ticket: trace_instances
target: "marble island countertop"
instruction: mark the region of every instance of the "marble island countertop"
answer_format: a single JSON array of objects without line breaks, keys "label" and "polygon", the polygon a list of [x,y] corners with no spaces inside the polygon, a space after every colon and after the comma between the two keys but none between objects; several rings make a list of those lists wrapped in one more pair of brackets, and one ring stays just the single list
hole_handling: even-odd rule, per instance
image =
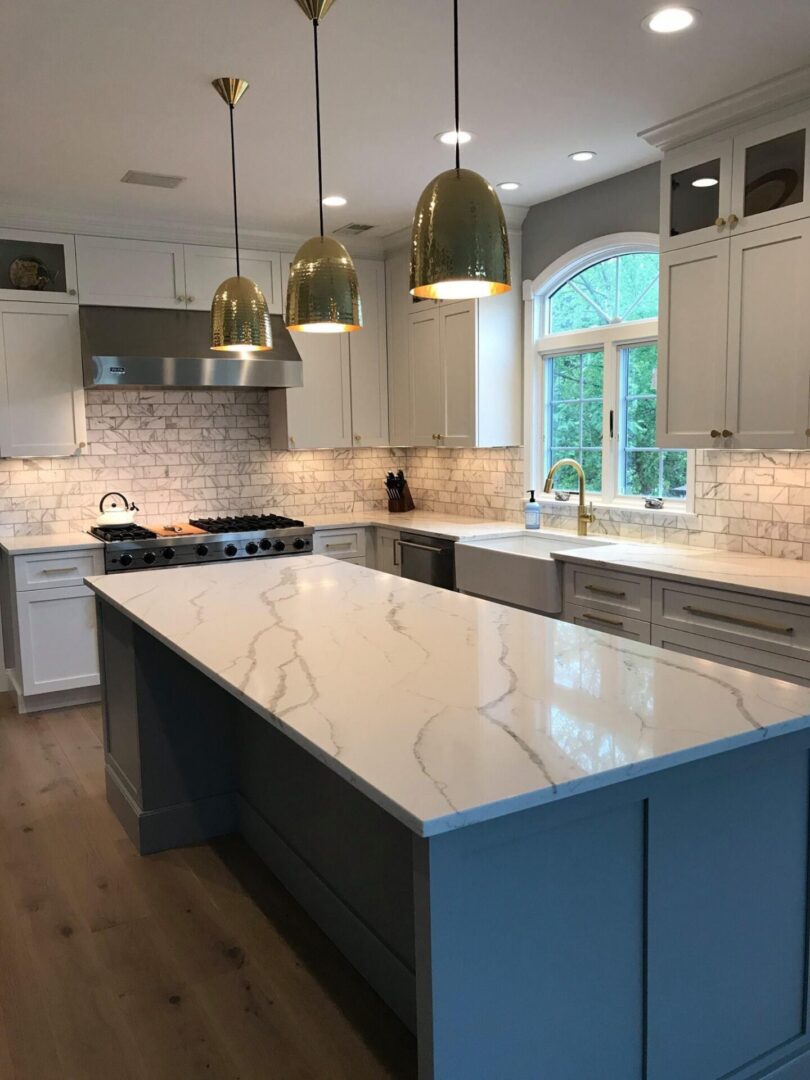
[{"label": "marble island countertop", "polygon": [[188,568],[176,573],[140,572],[87,579],[93,590],[421,835],[432,835],[757,741],[771,734],[810,726],[810,689],[635,643],[324,557],[308,556]]}]

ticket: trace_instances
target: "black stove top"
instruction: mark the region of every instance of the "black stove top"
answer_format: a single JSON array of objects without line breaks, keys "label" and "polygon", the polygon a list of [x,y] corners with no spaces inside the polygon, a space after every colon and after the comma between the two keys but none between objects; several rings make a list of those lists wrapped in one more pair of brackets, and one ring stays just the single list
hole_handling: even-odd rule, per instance
[{"label": "black stove top", "polygon": [[304,523],[299,520],[291,519],[273,514],[265,515],[242,515],[212,518],[191,519],[190,524],[211,534],[228,533],[261,532],[279,529],[304,528]]},{"label": "black stove top", "polygon": [[148,540],[156,538],[156,533],[139,525],[129,524],[130,525],[106,526],[95,526],[90,529],[91,534],[105,542],[128,541]]}]

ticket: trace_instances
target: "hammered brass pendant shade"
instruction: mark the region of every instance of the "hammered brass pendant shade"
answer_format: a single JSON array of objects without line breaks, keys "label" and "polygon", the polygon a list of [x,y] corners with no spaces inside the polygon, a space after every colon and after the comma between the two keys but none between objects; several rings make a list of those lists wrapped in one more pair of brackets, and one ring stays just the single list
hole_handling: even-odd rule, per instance
[{"label": "hammered brass pendant shade", "polygon": [[416,297],[434,299],[473,299],[509,291],[511,279],[509,240],[503,210],[493,187],[478,173],[465,169],[450,169],[438,175],[427,185],[418,202],[413,221],[411,240],[410,291]]},{"label": "hammered brass pendant shade", "polygon": [[335,0],[295,0],[313,24],[314,45],[320,234],[305,242],[299,249],[291,266],[286,299],[285,322],[290,330],[307,333],[339,333],[356,331],[362,327],[362,311],[356,270],[347,249],[336,238],[324,236],[323,185],[320,110],[320,93],[318,51],[318,24]]},{"label": "hammered brass pendant shade", "polygon": [[[494,188],[478,173],[460,167],[460,141],[455,139],[455,168],[440,173],[425,188],[417,204],[411,230],[410,291],[417,298],[457,300],[481,298],[506,292],[511,289],[511,275],[509,241],[503,210]],[[455,104],[455,131],[460,132],[459,87],[459,35],[458,0],[453,0]]]},{"label": "hammered brass pendant shade", "polygon": [[237,275],[223,281],[216,291],[211,308],[211,350],[244,353],[269,350],[273,348],[270,316],[265,298],[258,284],[240,274],[240,264],[233,113],[235,106],[249,87],[247,81],[234,77],[219,77],[211,83],[229,107],[233,196],[234,227]]}]

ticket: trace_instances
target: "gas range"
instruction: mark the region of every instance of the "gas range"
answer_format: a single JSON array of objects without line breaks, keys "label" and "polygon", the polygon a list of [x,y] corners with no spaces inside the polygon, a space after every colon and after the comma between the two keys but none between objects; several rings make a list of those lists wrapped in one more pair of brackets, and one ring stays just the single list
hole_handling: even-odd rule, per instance
[{"label": "gas range", "polygon": [[311,553],[313,529],[296,520],[273,514],[193,519],[188,523],[200,531],[194,534],[163,537],[152,531],[136,525],[97,527],[91,528],[90,533],[105,543],[105,571],[110,573],[188,565],[248,558],[257,558]]}]

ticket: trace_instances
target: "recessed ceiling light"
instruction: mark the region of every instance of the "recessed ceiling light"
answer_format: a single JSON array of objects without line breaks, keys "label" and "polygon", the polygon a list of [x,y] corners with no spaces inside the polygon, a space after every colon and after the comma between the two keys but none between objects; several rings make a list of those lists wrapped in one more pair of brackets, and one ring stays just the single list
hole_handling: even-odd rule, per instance
[{"label": "recessed ceiling light", "polygon": [[347,200],[343,196],[337,195],[331,195],[323,198],[323,205],[329,207],[341,207],[347,205]]},{"label": "recessed ceiling light", "polygon": [[435,138],[443,144],[448,145],[455,146],[457,142],[461,145],[468,143],[474,138],[473,133],[467,131],[461,130],[457,132],[452,130],[436,134]]},{"label": "recessed ceiling light", "polygon": [[596,155],[595,151],[586,150],[579,151],[569,154],[569,158],[577,162],[586,162],[592,160]]},{"label": "recessed ceiling light", "polygon": [[702,178],[698,178],[692,181],[692,186],[698,188],[707,188],[717,186],[719,182],[718,178],[704,177]]},{"label": "recessed ceiling light", "polygon": [[655,33],[666,34],[679,32],[689,28],[696,22],[697,12],[691,8],[679,6],[667,6],[654,11],[643,20],[643,27]]},{"label": "recessed ceiling light", "polygon": [[502,182],[497,185],[501,190],[508,191],[514,191],[520,188],[520,183],[513,181],[508,181],[506,182]]}]

